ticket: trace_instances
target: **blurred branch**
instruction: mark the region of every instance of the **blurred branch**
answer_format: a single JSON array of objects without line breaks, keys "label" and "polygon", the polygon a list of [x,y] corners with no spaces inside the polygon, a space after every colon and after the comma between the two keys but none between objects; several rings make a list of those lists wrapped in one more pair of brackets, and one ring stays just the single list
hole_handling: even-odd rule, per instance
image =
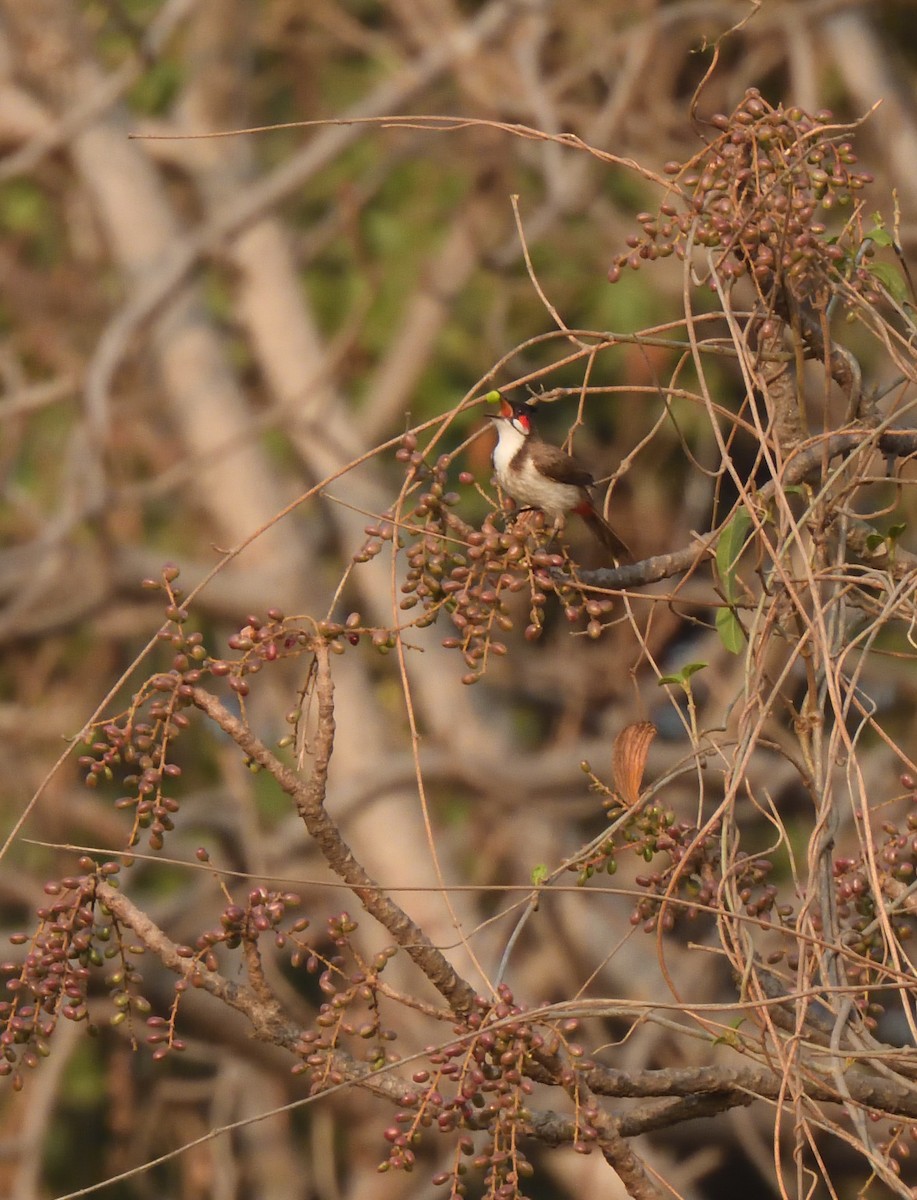
[{"label": "blurred branch", "polygon": [[[173,34],[194,9],[197,0],[164,0],[148,27],[133,57],[82,95],[68,111],[57,119],[47,118],[45,126],[17,151],[0,160],[0,182],[30,173],[45,158],[56,150],[67,145],[75,135],[99,118],[123,97],[162,52]],[[17,0],[2,0],[9,19],[16,20]],[[45,19],[54,21],[53,10]]]},{"label": "blurred branch", "polygon": [[851,5],[849,11],[840,11],[824,19],[821,31],[825,46],[851,95],[852,103],[866,112],[879,101],[881,105],[870,119],[868,130],[880,140],[888,166],[888,174],[898,188],[909,196],[909,206],[912,210],[917,202],[917,118],[910,89],[900,86],[886,45],[880,44],[870,10],[861,5]]},{"label": "blurred branch", "polygon": [[436,79],[457,57],[472,53],[477,47],[498,32],[523,0],[490,0],[483,10],[466,26],[421,55],[420,60],[405,67],[395,78],[381,85],[370,95],[271,173],[226,204],[200,228],[174,243],[150,278],[141,285],[101,337],[87,375],[87,400],[91,411],[105,411],[109,389],[134,331],[152,316],[192,272],[202,256],[272,208],[336,158],[348,146],[363,136],[363,129],[354,123],[408,107],[412,97]]}]

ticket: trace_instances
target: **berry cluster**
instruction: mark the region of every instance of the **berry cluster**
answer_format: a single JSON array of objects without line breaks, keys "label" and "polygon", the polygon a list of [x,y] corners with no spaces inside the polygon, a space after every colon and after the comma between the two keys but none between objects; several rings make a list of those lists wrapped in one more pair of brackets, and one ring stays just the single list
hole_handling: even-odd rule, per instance
[{"label": "berry cluster", "polygon": [[[78,761],[87,771],[85,783],[91,787],[97,786],[99,778],[114,779],[112,767],[117,764],[129,767],[121,782],[132,791],[115,802],[116,809],[134,809],[134,824],[128,842],[130,846],[137,844],[141,830],[149,830],[148,842],[152,849],[161,849],[166,833],[174,829],[174,818],[180,807],[178,800],[165,793],[166,783],[181,776],[181,767],[166,757],[178,733],[188,726],[188,716],[178,711],[179,706],[170,682],[168,689],[171,694],[168,699],[154,701],[148,708],[149,721],[136,721],[132,717],[106,723],[101,732],[105,740],[91,743],[91,754],[81,756]],[[152,688],[164,690],[160,676],[152,682]]]},{"label": "berry cluster", "polygon": [[[175,982],[173,1002],[168,1017],[152,1016],[146,1021],[150,1031],[146,1040],[153,1049],[153,1059],[158,1062],[172,1052],[182,1052],[186,1045],[176,1032],[177,1018],[182,997],[189,988],[201,986],[205,972],[216,972],[219,968],[217,949],[235,950],[244,944],[254,951],[263,935],[270,934],[277,949],[282,949],[292,940],[300,954],[302,950],[300,935],[309,925],[308,918],[296,918],[286,930],[283,923],[289,912],[301,905],[300,897],[295,894],[256,887],[251,890],[244,905],[230,902],[221,914],[219,927],[205,932],[198,937],[194,946],[180,946],[176,953],[193,968]],[[204,848],[197,850],[197,857],[202,863],[210,860]]]},{"label": "berry cluster", "polygon": [[[376,556],[388,541],[404,552],[406,562],[400,607],[405,613],[420,606],[422,612],[410,622],[417,627],[429,626],[443,613],[455,630],[443,639],[443,647],[459,651],[467,669],[462,678],[467,685],[479,681],[492,658],[507,654],[507,644],[501,639],[522,621],[518,594],[525,593],[525,639],[536,641],[544,630],[546,603],[552,593],[560,600],[566,619],[572,623],[585,621],[588,636],[598,638],[614,602],[607,596],[596,594],[578,581],[575,565],[566,553],[548,550],[552,533],[545,529],[543,514],[529,513],[507,527],[501,513],[488,514],[479,530],[469,526],[452,512],[461,499],[458,493],[446,490],[450,457],[442,454],[431,467],[417,448],[416,435],[407,433],[395,457],[409,466],[404,494],[416,494],[416,502],[396,520],[391,509],[366,530],[368,540],[354,558],[360,564]],[[393,644],[394,634],[379,630],[374,642],[384,653]],[[462,471],[458,480],[465,487],[474,481],[470,474]]]},{"label": "berry cluster", "polygon": [[154,851],[162,848],[166,834],[173,830],[180,806],[170,787],[182,774],[182,767],[173,760],[173,746],[178,736],[190,725],[187,709],[193,705],[194,689],[208,676],[224,679],[243,702],[250,690],[249,677],[259,672],[265,664],[308,651],[316,634],[334,640],[344,633],[344,627],[320,622],[311,633],[276,608],[269,609],[265,619],[250,614],[240,629],[228,639],[228,647],[237,654],[232,658],[214,658],[207,652],[201,632],[187,630],[188,612],[180,603],[182,592],[175,583],[180,570],[167,564],[159,580],[144,580],[144,587],[166,592],[166,623],[157,637],[172,650],[171,669],[151,675],[134,695],[127,711],[92,728],[86,739],[86,752],[77,759],[90,789],[119,778],[126,793],[115,801],[115,807],[135,813],[128,846],[137,845],[142,831],[148,831],[148,843]]},{"label": "berry cluster", "polygon": [[[833,865],[838,920],[844,925],[843,940],[860,962],[848,964],[848,976],[865,989],[888,982],[882,966],[887,961],[886,928],[890,928],[896,939],[903,942],[913,937],[915,905],[911,901],[910,890],[917,875],[917,810],[906,813],[902,827],[891,821],[883,823],[884,840],[876,843],[874,857],[881,893],[877,896],[873,881],[877,877],[864,855],[837,857]],[[910,798],[917,803],[917,792]]]},{"label": "berry cluster", "polygon": [[[458,1138],[452,1168],[434,1175],[434,1186],[450,1185],[452,1197],[468,1195],[470,1170],[483,1171],[486,1195],[511,1200],[523,1200],[520,1183],[534,1172],[523,1152],[519,1135],[530,1118],[526,1107],[534,1086],[526,1074],[537,1058],[555,1053],[562,1037],[554,1030],[541,1030],[526,1014],[506,985],[500,985],[496,1001],[478,997],[466,1023],[454,1029],[461,1039],[447,1046],[428,1051],[429,1068],[416,1071],[412,1079],[417,1088],[401,1098],[401,1109],[384,1135],[391,1148],[379,1171],[412,1169],[424,1130],[434,1128],[443,1133],[467,1130]],[[593,1123],[597,1114],[587,1106],[576,1103],[576,1150],[586,1154],[599,1135]],[[577,1091],[576,1071],[569,1067],[560,1083],[576,1098]],[[580,1047],[567,1046],[570,1056],[580,1056]],[[472,1138],[473,1131],[485,1134],[483,1143]]]},{"label": "berry cluster", "polygon": [[665,170],[673,176],[673,199],[663,203],[658,214],[638,214],[643,233],[628,238],[629,250],[616,257],[608,274],[612,283],[619,279],[624,268],[639,269],[643,262],[673,254],[684,257],[689,243],[717,250],[716,267],[719,277],[728,280],[750,272],[761,288],[778,279],[798,297],[813,297],[827,279],[846,283],[873,303],[876,298],[876,278],[856,255],[859,246],[849,225],[836,240],[817,216],[818,211],[846,205],[872,178],[849,169],[857,162],[850,141],[839,140],[826,110],[810,116],[798,108],[773,107],[751,88],[731,116],[716,114],[710,123],[721,132],[689,164],[669,163]]},{"label": "berry cluster", "polygon": [[506,644],[495,636],[508,634],[514,626],[512,596],[528,588],[530,607],[526,636],[531,639],[539,635],[542,628],[546,595],[543,589],[551,587],[549,572],[555,558],[558,565],[563,560],[544,551],[531,552],[526,535],[515,528],[499,532],[492,517],[487,517],[481,530],[469,533],[465,551],[451,554],[448,575],[440,585],[449,619],[457,632],[443,639],[443,646],[459,651],[469,671],[463,678],[464,683],[473,683],[485,672],[489,655],[502,656],[507,652]]},{"label": "berry cluster", "polygon": [[[632,925],[642,923],[646,932],[655,932],[659,925],[666,932],[673,930],[680,914],[692,919],[715,905],[722,880],[718,822],[712,825],[701,835],[696,825],[677,818],[674,812],[649,803],[638,808],[598,845],[592,846],[586,854],[568,863],[568,870],[577,872],[580,886],[599,872],[615,875],[622,854],[632,854],[650,864],[661,855],[662,861],[653,872],[636,875],[634,883],[648,893],[639,900],[631,916]],[[768,920],[775,909],[783,923],[792,920],[792,906],[777,906],[778,888],[768,880],[774,868],[771,861],[739,851],[735,858],[734,880],[738,896],[748,916]],[[580,765],[590,779],[590,790],[604,794],[603,806],[611,819],[619,817],[622,800],[593,773],[587,761]]]},{"label": "berry cluster", "polygon": [[[299,1049],[302,1059],[292,1072],[308,1075],[312,1092],[317,1093],[343,1080],[335,1066],[332,1052],[339,1048],[345,1039],[356,1039],[369,1044],[363,1054],[374,1071],[397,1059],[386,1047],[397,1038],[395,1032],[382,1026],[379,996],[382,987],[380,978],[388,963],[398,953],[395,946],[386,947],[367,960],[351,938],[359,926],[346,911],[328,918],[327,932],[336,952],[328,955],[299,942],[292,958],[292,965],[318,975],[319,990],[328,998],[321,1004],[315,1020],[315,1028],[301,1033]],[[347,958],[353,963],[353,969],[347,974]]]},{"label": "berry cluster", "polygon": [[249,694],[250,686],[247,677],[258,673],[265,664],[302,653],[310,644],[310,634],[300,627],[295,618],[286,618],[281,609],[269,608],[264,619],[250,613],[238,633],[231,635],[227,642],[229,649],[237,652],[238,657],[231,659],[207,659],[207,670],[214,678],[227,678],[228,686],[242,698]]},{"label": "berry cluster", "polygon": [[[646,829],[634,847],[649,861],[656,853],[663,856],[663,863],[651,872],[637,875],[634,882],[647,892],[637,903],[630,919],[632,924],[643,924],[644,932],[655,932],[657,928],[670,933],[681,914],[690,919],[716,906],[722,882],[721,859],[718,824],[714,824],[701,837],[696,826],[683,820],[668,825],[658,833]],[[736,857],[733,875],[736,891],[747,915],[768,922],[776,904],[777,888],[767,881],[774,869],[770,860],[749,856],[740,852]],[[778,910],[782,921],[792,918],[792,908],[784,906]],[[648,810],[647,823],[652,821],[652,810]],[[674,905],[669,902],[676,897],[682,902]]]},{"label": "berry cluster", "polygon": [[150,1005],[138,990],[141,979],[132,959],[144,952],[142,946],[125,943],[118,923],[96,900],[96,883],[101,878],[114,885],[120,866],[109,862],[98,868],[92,859],[82,858],[78,866],[85,874],[47,883],[44,890],[52,900],[38,910],[39,923],[33,935],[15,934],[10,939],[14,945],[28,947],[21,962],[4,962],[0,969],[6,976],[6,997],[0,1001],[0,1076],[11,1076],[14,1089],[23,1087],[22,1067],[33,1068],[49,1053],[49,1042],[60,1018],[88,1022],[88,988],[94,969],[111,966],[104,979],[114,1011],[112,1026],[149,1013]]},{"label": "berry cluster", "polygon": [[877,1151],[887,1156],[889,1165],[894,1172],[900,1175],[903,1169],[901,1163],[911,1157],[911,1143],[917,1143],[917,1126],[909,1124],[889,1124],[885,1138],[877,1141]]},{"label": "berry cluster", "polygon": [[173,829],[179,803],[166,791],[181,774],[181,767],[169,758],[173,744],[179,734],[189,726],[189,718],[182,710],[190,706],[193,688],[202,678],[207,652],[201,634],[184,630],[189,613],[181,606],[182,590],[174,584],[180,572],[176,566],[164,566],[160,580],[145,579],[143,587],[165,591],[167,623],[159,633],[159,640],[168,643],[174,652],[172,671],[151,676],[133,697],[127,713],[96,726],[86,739],[86,752],[76,760],[85,773],[85,785],[93,788],[122,774],[121,784],[131,792],[116,801],[117,808],[134,810],[134,822],[128,844],[136,846],[141,830],[148,830],[150,848],[161,849],[165,834]]}]

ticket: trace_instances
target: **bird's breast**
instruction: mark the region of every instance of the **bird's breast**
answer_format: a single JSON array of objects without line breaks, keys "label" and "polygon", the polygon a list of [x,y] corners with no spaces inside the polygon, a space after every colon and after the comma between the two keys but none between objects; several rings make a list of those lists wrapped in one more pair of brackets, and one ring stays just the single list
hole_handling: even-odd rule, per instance
[{"label": "bird's breast", "polygon": [[582,489],[578,486],[549,478],[540,472],[532,459],[529,447],[522,438],[515,444],[509,438],[501,438],[494,450],[493,460],[496,477],[502,489],[520,506],[541,509],[550,519],[555,520],[575,506],[582,498]]}]

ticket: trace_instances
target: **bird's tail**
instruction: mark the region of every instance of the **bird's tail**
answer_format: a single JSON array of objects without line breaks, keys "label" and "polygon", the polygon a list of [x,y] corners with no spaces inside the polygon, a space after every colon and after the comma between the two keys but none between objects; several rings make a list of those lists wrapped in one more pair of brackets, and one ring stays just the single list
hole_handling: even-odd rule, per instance
[{"label": "bird's tail", "polygon": [[632,561],[632,555],[628,547],[590,502],[584,500],[573,509],[583,520],[592,533],[611,554],[618,563]]}]

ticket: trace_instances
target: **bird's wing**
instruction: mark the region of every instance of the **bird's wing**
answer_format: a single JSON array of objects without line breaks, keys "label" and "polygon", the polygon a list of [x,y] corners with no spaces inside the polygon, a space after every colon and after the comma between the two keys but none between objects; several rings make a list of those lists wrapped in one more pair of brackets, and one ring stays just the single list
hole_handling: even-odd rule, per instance
[{"label": "bird's wing", "polygon": [[574,458],[558,447],[543,442],[539,448],[538,464],[545,476],[552,480],[562,483],[587,488],[594,484],[594,477]]}]

